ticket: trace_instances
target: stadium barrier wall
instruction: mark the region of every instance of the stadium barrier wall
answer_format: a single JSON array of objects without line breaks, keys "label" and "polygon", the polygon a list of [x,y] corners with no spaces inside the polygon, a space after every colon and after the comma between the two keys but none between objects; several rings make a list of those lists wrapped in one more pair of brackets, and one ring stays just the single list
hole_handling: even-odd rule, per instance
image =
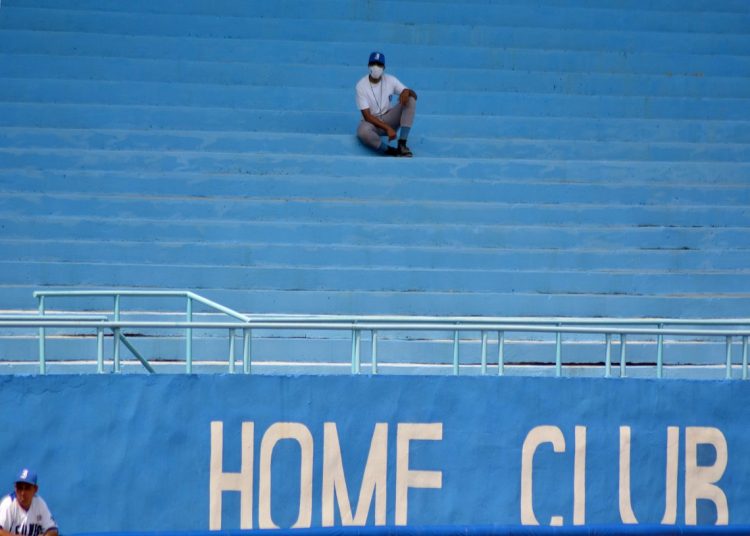
[{"label": "stadium barrier wall", "polygon": [[10,486],[19,466],[31,466],[40,473],[40,490],[65,534],[104,531],[177,531],[366,526],[493,525],[561,526],[567,529],[615,526],[750,525],[748,384],[738,381],[671,381],[585,379],[395,376],[70,375],[0,377],[2,482]]}]

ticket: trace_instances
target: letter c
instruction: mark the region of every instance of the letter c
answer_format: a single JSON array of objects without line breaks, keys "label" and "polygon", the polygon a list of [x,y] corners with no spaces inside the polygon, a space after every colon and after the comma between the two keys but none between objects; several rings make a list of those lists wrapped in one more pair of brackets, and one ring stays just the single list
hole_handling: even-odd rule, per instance
[{"label": "letter c", "polygon": [[[557,426],[543,425],[534,428],[528,433],[524,441],[522,449],[521,488],[521,524],[526,525],[540,525],[533,511],[533,495],[532,491],[533,471],[533,458],[538,447],[544,443],[552,443],[554,452],[559,453],[565,452],[565,440],[562,432]],[[563,516],[553,516],[550,521],[550,525],[558,526],[563,524]]]}]

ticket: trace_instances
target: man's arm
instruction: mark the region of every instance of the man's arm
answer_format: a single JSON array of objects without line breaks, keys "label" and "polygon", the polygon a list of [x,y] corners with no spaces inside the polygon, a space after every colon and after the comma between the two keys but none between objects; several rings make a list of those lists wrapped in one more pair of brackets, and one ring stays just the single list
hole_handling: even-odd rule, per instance
[{"label": "man's arm", "polygon": [[[59,536],[58,533],[58,529],[55,527],[47,530],[44,534],[44,536]],[[19,536],[17,535],[12,533],[0,528],[0,536]]]},{"label": "man's arm", "polygon": [[39,497],[40,507],[42,514],[40,517],[41,518],[43,530],[42,536],[58,536],[59,531],[55,520],[45,501]]},{"label": "man's arm", "polygon": [[404,88],[401,92],[399,96],[399,101],[403,107],[407,104],[409,98],[412,97],[417,101],[417,96],[416,92],[408,88]]},{"label": "man's arm", "polygon": [[0,501],[0,536],[16,536],[9,532],[7,529],[12,527],[12,520],[10,514],[10,501],[7,496],[2,498],[2,501]]},{"label": "man's arm", "polygon": [[396,138],[396,131],[389,125],[375,116],[371,113],[369,108],[361,110],[364,120],[383,130],[385,130],[389,139],[392,140]]}]

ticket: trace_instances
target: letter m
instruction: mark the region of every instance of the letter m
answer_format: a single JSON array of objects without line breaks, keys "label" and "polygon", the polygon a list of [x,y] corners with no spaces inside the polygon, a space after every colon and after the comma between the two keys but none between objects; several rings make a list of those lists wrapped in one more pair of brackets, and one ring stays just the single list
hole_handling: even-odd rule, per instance
[{"label": "letter m", "polygon": [[388,423],[377,423],[374,428],[369,452],[363,476],[355,515],[353,517],[343,466],[339,439],[336,424],[329,422],[324,424],[324,450],[322,496],[322,525],[326,527],[334,526],[334,496],[335,496],[343,525],[365,526],[373,497],[375,495],[375,525],[385,525],[386,521],[387,446]]}]

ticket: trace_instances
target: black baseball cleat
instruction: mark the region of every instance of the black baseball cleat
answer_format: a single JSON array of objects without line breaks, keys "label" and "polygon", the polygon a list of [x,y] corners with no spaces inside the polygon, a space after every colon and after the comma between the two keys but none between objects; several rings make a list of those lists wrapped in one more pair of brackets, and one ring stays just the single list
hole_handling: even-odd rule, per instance
[{"label": "black baseball cleat", "polygon": [[382,154],[385,156],[390,156],[394,157],[401,156],[399,150],[395,147],[388,145],[385,152]]},{"label": "black baseball cleat", "polygon": [[398,143],[397,152],[398,150],[398,156],[403,157],[411,157],[414,155],[413,154],[406,144],[406,140],[399,140]]}]

